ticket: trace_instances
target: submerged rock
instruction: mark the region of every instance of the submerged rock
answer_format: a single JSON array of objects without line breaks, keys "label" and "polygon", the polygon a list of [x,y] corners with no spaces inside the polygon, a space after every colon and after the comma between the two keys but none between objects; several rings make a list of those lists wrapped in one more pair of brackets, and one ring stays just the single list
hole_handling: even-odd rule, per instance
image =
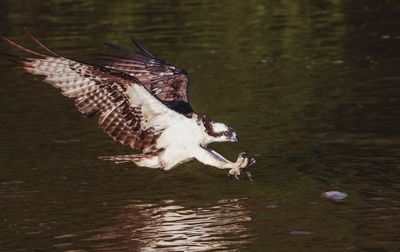
[{"label": "submerged rock", "polygon": [[322,193],[321,192],[321,197],[327,198],[334,201],[341,201],[348,197],[348,194],[344,192],[336,191],[330,191]]}]

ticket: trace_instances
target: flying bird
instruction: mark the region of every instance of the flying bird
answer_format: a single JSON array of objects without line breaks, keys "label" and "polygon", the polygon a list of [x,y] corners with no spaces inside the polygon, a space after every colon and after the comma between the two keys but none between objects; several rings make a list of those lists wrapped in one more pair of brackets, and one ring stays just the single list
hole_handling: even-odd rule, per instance
[{"label": "flying bird", "polygon": [[188,161],[195,159],[204,164],[222,169],[229,169],[228,174],[237,178],[244,170],[250,178],[248,168],[255,163],[255,159],[247,156],[244,152],[239,154],[236,162],[231,162],[207,146],[212,142],[238,142],[236,132],[225,124],[213,121],[205,115],[201,115],[195,112],[189,102],[187,94],[189,81],[186,71],[169,64],[153,55],[136,40],[132,38],[132,42],[142,53],[137,53],[113,44],[104,44],[120,52],[119,56],[111,55],[100,56],[101,63],[97,65],[83,63],[66,58],[54,52],[44,45],[30,33],[27,32],[32,41],[46,53],[37,52],[23,46],[1,34],[1,38],[22,52],[27,56],[14,56],[24,71],[34,75],[42,76],[44,82],[60,90],[63,95],[74,100],[74,105],[84,116],[99,115],[98,125],[117,142],[131,147],[141,153],[123,155],[99,157],[105,160],[110,160],[116,163],[131,162],[138,166],[168,170]]}]

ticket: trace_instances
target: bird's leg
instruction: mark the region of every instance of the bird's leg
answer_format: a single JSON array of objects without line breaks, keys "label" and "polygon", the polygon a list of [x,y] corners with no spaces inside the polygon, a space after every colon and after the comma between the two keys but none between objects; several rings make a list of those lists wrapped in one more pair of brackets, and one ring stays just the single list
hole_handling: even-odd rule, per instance
[{"label": "bird's leg", "polygon": [[248,168],[249,168],[256,163],[255,159],[253,157],[249,158],[246,153],[242,152],[243,153],[240,153],[236,162],[241,164],[237,167],[233,168],[229,171],[229,176],[232,176],[236,178],[237,179],[239,179],[239,176],[243,170],[246,174],[249,179],[249,180],[253,181],[251,172],[250,172]]},{"label": "bird's leg", "polygon": [[[249,168],[256,163],[256,161],[253,155],[253,157],[247,157],[247,155],[245,154],[248,159],[248,161],[247,165],[243,168],[242,167],[243,172],[244,170],[247,176],[250,181],[254,181],[252,177],[252,173],[250,172]],[[237,176],[234,177],[237,178]]]},{"label": "bird's leg", "polygon": [[236,178],[240,175],[242,169],[246,169],[250,165],[254,164],[256,160],[247,158],[245,153],[240,153],[235,163],[228,160],[214,150],[208,148],[206,149],[201,147],[197,152],[195,157],[198,161],[208,165],[216,167],[220,169],[230,169],[228,173]]}]

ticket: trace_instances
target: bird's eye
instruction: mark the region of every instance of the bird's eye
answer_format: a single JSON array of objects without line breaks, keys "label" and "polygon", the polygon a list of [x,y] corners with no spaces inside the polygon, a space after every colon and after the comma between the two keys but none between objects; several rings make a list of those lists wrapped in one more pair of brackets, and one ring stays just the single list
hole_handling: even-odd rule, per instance
[{"label": "bird's eye", "polygon": [[229,131],[225,131],[224,134],[226,136],[230,136],[233,134]]}]

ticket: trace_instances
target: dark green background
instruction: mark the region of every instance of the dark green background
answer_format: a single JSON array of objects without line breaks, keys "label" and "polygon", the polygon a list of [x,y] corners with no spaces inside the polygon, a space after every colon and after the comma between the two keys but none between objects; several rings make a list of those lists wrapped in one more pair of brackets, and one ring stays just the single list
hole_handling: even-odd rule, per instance
[{"label": "dark green background", "polygon": [[[241,150],[260,155],[254,168],[255,182],[230,180],[223,171],[191,162],[167,173],[126,164],[118,165],[98,160],[97,156],[130,153],[129,148],[113,143],[98,127],[95,119],[84,119],[73,107],[73,103],[60,95],[55,90],[24,74],[3,57],[0,63],[0,137],[0,250],[5,251],[114,251],[157,249],[164,251],[250,250],[255,251],[396,251],[400,248],[400,161],[400,66],[400,5],[398,1],[353,0],[299,1],[86,1],[71,0],[55,1],[21,1],[2,0],[0,4],[0,30],[16,40],[33,47],[23,30],[26,26],[52,49],[64,56],[95,63],[94,54],[108,52],[101,44],[108,41],[130,47],[130,35],[134,35],[157,56],[186,69],[191,77],[190,100],[196,111],[236,128],[240,138],[240,144],[213,144],[214,148],[233,161]],[[334,203],[320,197],[320,192],[340,189],[350,195],[343,203]],[[4,43],[0,43],[0,52],[17,53]]]}]

